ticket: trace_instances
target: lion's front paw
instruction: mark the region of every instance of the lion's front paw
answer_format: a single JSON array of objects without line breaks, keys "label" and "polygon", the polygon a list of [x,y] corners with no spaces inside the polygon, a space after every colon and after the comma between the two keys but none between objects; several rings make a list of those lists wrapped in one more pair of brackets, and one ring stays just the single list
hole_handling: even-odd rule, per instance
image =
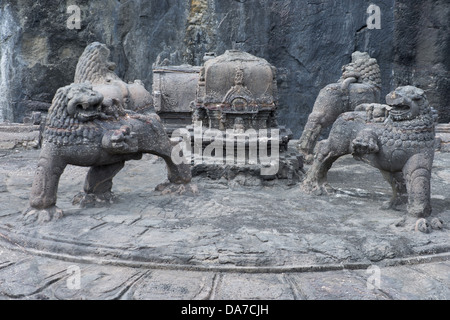
[{"label": "lion's front paw", "polygon": [[63,216],[63,211],[56,206],[54,206],[44,209],[38,209],[31,207],[24,211],[23,216],[23,222],[25,225],[34,224],[40,224],[45,223],[59,219]]},{"label": "lion's front paw", "polygon": [[423,233],[429,233],[433,231],[431,230],[440,230],[443,228],[443,224],[442,220],[436,217],[435,217],[430,220],[429,222],[426,218],[421,218],[416,221],[415,227],[415,231],[419,231]]}]

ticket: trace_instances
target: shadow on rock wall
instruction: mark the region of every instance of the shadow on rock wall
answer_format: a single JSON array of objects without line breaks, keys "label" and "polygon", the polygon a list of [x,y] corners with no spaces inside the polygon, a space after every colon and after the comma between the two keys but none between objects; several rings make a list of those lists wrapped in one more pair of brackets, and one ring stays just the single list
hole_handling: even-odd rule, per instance
[{"label": "shadow on rock wall", "polygon": [[79,0],[75,3],[80,9],[80,28],[69,28],[68,23],[75,12],[68,10],[66,2],[19,0],[4,0],[0,5],[1,44],[0,51],[0,121],[6,120],[20,122],[26,113],[44,108],[51,100],[57,89],[72,82],[77,61],[87,44],[97,41],[107,44],[111,51],[111,58],[117,65],[116,73],[125,80],[141,79],[149,90],[152,85],[152,65],[164,63],[201,65],[205,52],[214,52],[218,55],[234,47],[265,59],[278,68],[279,106],[279,123],[288,126],[299,137],[319,91],[324,86],[339,79],[341,66],[349,62],[353,51],[366,51],[379,62],[383,81],[383,96],[397,85],[411,84],[425,89],[431,102],[440,113],[442,122],[450,122],[450,113],[444,107],[449,104],[449,41],[448,30],[450,10],[446,0],[432,1],[381,0],[375,1],[381,12],[380,29],[370,29],[367,24],[369,1],[341,1],[279,0],[165,0],[97,1]]}]

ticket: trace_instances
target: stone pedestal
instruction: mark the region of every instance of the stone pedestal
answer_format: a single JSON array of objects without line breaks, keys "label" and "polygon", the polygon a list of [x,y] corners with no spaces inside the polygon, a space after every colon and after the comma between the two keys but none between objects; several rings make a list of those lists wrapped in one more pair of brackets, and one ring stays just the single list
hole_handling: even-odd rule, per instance
[{"label": "stone pedestal", "polygon": [[278,94],[276,76],[276,68],[263,59],[238,50],[230,50],[215,58],[208,59],[200,71],[192,118],[197,130],[202,132],[203,137],[202,142],[202,161],[194,161],[194,174],[201,174],[229,179],[238,172],[257,176],[265,180],[276,179],[287,179],[292,183],[299,178],[299,174],[302,168],[302,158],[292,150],[288,150],[288,145],[293,133],[287,128],[277,124]]},{"label": "stone pedestal", "polygon": [[291,130],[277,124],[278,94],[276,76],[276,68],[263,59],[238,50],[230,50],[217,57],[213,54],[207,54],[203,67],[196,67],[188,65],[176,66],[155,66],[153,70],[153,98],[156,111],[163,121],[166,131],[172,138],[174,144],[183,141],[180,147],[191,162],[194,175],[204,175],[211,177],[231,179],[236,172],[259,176],[265,180],[276,179],[286,179],[291,183],[296,183],[302,171],[303,161],[300,155],[293,149],[289,149],[288,145],[293,136]]}]

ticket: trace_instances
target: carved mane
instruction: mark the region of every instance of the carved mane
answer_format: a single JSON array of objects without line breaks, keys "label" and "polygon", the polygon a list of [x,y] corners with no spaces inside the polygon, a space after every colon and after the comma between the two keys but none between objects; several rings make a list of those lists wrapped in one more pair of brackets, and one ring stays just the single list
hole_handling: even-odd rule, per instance
[{"label": "carved mane", "polygon": [[69,114],[67,109],[69,101],[73,98],[73,95],[81,91],[93,90],[89,84],[72,84],[58,89],[53,99],[51,107],[50,107],[43,136],[43,140],[60,146],[62,145],[89,144],[99,139],[102,129],[92,121],[84,123],[73,117]]},{"label": "carved mane", "polygon": [[105,45],[98,42],[94,42],[87,46],[79,59],[76,69],[74,81],[76,83],[90,82],[93,84],[107,83],[113,80],[120,80],[120,78],[113,72],[115,68],[115,64],[109,60],[110,51]]},{"label": "carved mane", "polygon": [[[380,69],[376,59],[370,57],[367,53],[356,52],[352,54],[352,62],[348,64],[343,67],[343,73],[348,72],[354,72],[359,75],[358,80],[359,83],[367,83],[377,87],[381,89],[381,80]],[[344,74],[341,80],[341,82],[344,78]]]},{"label": "carved mane", "polygon": [[64,86],[66,87],[59,88],[56,93],[52,101],[51,107],[49,108],[47,120],[47,125],[57,128],[62,128],[65,120],[68,116],[67,109],[68,97],[68,93],[70,89],[70,86]]}]

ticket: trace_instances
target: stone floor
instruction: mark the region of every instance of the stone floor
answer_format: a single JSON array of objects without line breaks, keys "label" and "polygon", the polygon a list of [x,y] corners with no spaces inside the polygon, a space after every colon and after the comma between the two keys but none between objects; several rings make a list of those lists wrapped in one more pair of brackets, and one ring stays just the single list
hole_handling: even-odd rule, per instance
[{"label": "stone floor", "polygon": [[194,178],[200,192],[196,195],[182,194],[166,194],[154,190],[156,186],[166,180],[165,164],[156,157],[146,155],[142,161],[130,161],[116,178],[113,189],[117,196],[116,203],[84,209],[71,206],[72,197],[82,189],[86,168],[68,166],[61,179],[57,204],[65,213],[62,219],[39,226],[24,226],[21,221],[22,211],[26,208],[39,150],[0,151],[0,299],[162,299],[185,300],[208,299],[217,300],[254,299],[279,300],[302,299],[435,299],[446,300],[450,298],[450,165],[450,153],[436,153],[432,181],[432,197],[433,215],[444,221],[444,228],[427,234],[414,231],[415,218],[402,211],[383,211],[378,208],[390,197],[389,188],[376,170],[349,157],[341,158],[330,171],[329,182],[338,190],[335,195],[324,197],[303,194],[298,186],[288,186],[280,182],[264,183],[252,177],[238,176],[232,181]]}]

